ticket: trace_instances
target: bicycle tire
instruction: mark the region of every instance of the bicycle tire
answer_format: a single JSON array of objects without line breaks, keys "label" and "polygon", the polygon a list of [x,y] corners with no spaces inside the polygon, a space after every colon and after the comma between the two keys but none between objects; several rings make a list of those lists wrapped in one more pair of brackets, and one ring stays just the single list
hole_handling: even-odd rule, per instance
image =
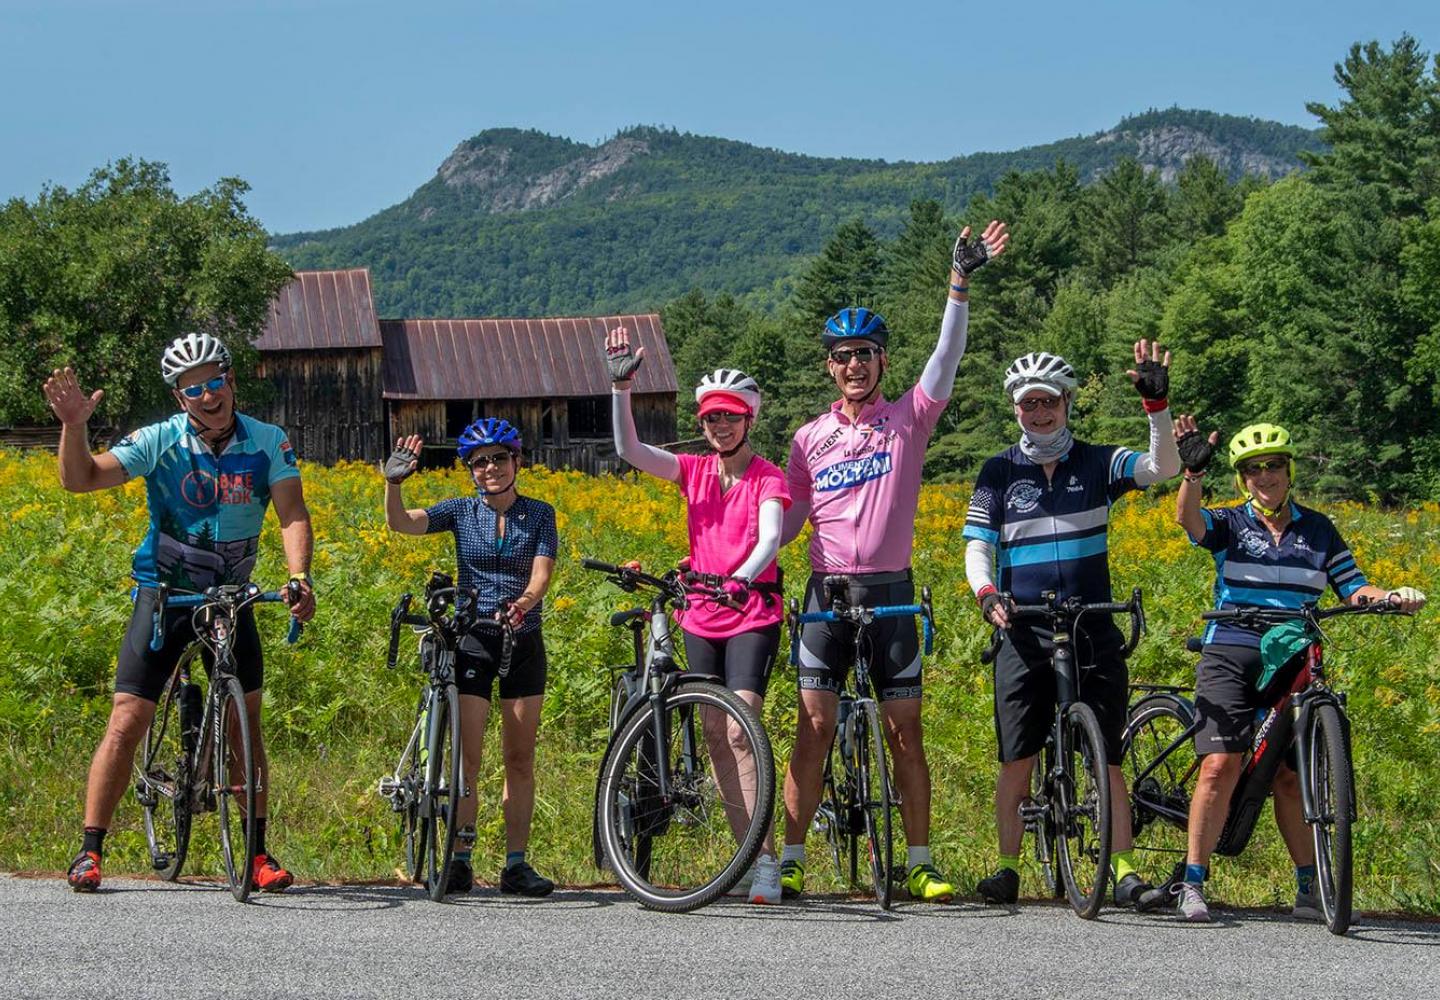
[{"label": "bicycle tire", "polygon": [[426,857],[426,885],[430,898],[437,902],[443,901],[447,889],[449,869],[454,853],[455,819],[457,803],[467,794],[463,778],[459,706],[457,690],[453,684],[446,684],[441,695],[431,701],[431,717],[426,736],[428,748],[420,809],[425,842],[423,849]]},{"label": "bicycle tire", "polygon": [[1353,884],[1352,823],[1355,802],[1352,762],[1347,736],[1339,709],[1334,704],[1322,703],[1315,707],[1309,719],[1309,764],[1310,798],[1318,817],[1312,828],[1316,852],[1317,883],[1327,926],[1331,933],[1342,936],[1348,930],[1352,919]]},{"label": "bicycle tire", "polygon": [[840,880],[845,881],[848,873],[848,884],[853,885],[858,872],[858,839],[851,821],[851,804],[848,796],[842,796],[835,775],[838,768],[843,775],[844,767],[841,755],[838,726],[823,768],[822,797],[816,813],[816,824],[821,826]]},{"label": "bicycle tire", "polygon": [[883,910],[889,910],[893,902],[893,838],[892,821],[893,799],[884,734],[877,704],[866,701],[855,718],[861,731],[857,733],[857,748],[859,756],[859,782],[870,872],[877,902]]},{"label": "bicycle tire", "polygon": [[424,780],[423,760],[428,748],[425,744],[428,735],[423,722],[430,693],[428,688],[422,692],[417,706],[415,726],[396,772],[398,779],[395,795],[399,796],[398,808],[401,838],[405,851],[405,873],[410,882],[423,885],[425,875],[426,841],[420,815],[420,795]]},{"label": "bicycle tire", "polygon": [[1055,749],[1059,773],[1053,778],[1052,805],[1056,823],[1059,867],[1068,899],[1076,913],[1083,919],[1092,919],[1098,914],[1110,882],[1109,868],[1111,820],[1108,762],[1097,719],[1089,706],[1077,702],[1067,706],[1061,722],[1061,745]]},{"label": "bicycle tire", "polygon": [[1157,886],[1169,881],[1176,862],[1184,863],[1188,848],[1188,815],[1198,777],[1200,758],[1195,755],[1193,740],[1186,739],[1167,754],[1167,750],[1194,723],[1194,709],[1188,700],[1174,695],[1147,695],[1130,707],[1121,745],[1121,765],[1129,792],[1132,838],[1142,878]]},{"label": "bicycle tire", "polygon": [[167,683],[145,735],[135,766],[136,795],[142,807],[144,828],[152,867],[161,879],[171,882],[177,878],[186,859],[192,823],[191,790],[196,760],[193,747],[187,750],[183,744],[180,715],[181,670],[191,665],[200,665],[199,647],[191,647],[183,656]]},{"label": "bicycle tire", "polygon": [[211,682],[219,687],[213,698],[215,743],[212,755],[214,788],[218,807],[222,856],[229,886],[235,899],[244,902],[253,888],[254,860],[254,826],[251,821],[255,814],[257,786],[254,757],[244,693],[238,678],[216,669]]},{"label": "bicycle tire", "polygon": [[1034,819],[1026,821],[1026,826],[1033,835],[1033,847],[1036,863],[1040,870],[1043,884],[1049,898],[1060,899],[1065,897],[1065,888],[1057,867],[1056,827],[1050,797],[1046,789],[1046,778],[1053,766],[1053,748],[1048,742],[1037,755],[1031,772],[1030,787],[1030,800],[1035,809]]},{"label": "bicycle tire", "polygon": [[[775,783],[774,761],[768,736],[753,710],[733,692],[709,681],[677,681],[661,701],[663,746],[656,746],[653,709],[648,703],[626,715],[602,763],[596,806],[605,855],[622,887],[643,906],[667,912],[687,912],[717,900],[737,882],[757,856],[771,820]],[[724,718],[730,747],[740,738],[749,751],[750,767],[721,776],[705,739],[687,755],[685,728],[700,709],[719,713],[712,726]],[[661,762],[670,778],[670,801],[662,801],[657,791]],[[729,814],[736,809],[744,816],[745,827],[737,838]],[[727,786],[738,790],[727,811],[725,797]],[[748,788],[754,808],[746,806],[743,793]]]}]

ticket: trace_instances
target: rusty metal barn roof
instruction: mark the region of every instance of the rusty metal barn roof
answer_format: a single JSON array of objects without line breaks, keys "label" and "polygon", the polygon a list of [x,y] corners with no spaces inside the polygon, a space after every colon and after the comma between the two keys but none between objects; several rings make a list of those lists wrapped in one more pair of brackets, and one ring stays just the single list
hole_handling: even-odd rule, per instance
[{"label": "rusty metal barn roof", "polygon": [[263,351],[307,350],[379,347],[382,342],[373,304],[369,269],[357,269],[296,272],[295,279],[282,290],[271,303],[266,327],[255,343],[257,349]]},{"label": "rusty metal barn roof", "polygon": [[610,383],[603,359],[603,343],[606,331],[622,324],[645,351],[645,362],[637,374],[634,388],[637,393],[675,393],[679,385],[658,314],[622,316],[532,319],[382,320],[384,397],[394,399],[469,399],[581,397],[609,395]]}]

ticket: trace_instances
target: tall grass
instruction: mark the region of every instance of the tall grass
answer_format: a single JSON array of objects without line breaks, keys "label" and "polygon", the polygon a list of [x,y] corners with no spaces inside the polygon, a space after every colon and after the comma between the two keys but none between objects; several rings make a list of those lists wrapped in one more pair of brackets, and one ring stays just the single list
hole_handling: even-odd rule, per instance
[{"label": "tall grass", "polygon": [[[419,591],[432,569],[454,568],[450,536],[416,539],[390,534],[383,525],[380,477],[363,464],[305,468],[306,492],[317,533],[315,567],[320,611],[297,648],[283,645],[283,610],[258,611],[266,649],[265,731],[272,758],[272,846],[302,878],[392,877],[400,856],[396,823],[373,788],[407,735],[420,678],[411,656],[400,670],[383,668],[389,611],[403,590]],[[63,869],[77,846],[86,769],[107,718],[116,651],[128,613],[128,560],[146,525],[143,484],[80,497],[59,489],[52,456],[0,450],[0,549],[9,561],[0,579],[0,742],[0,869]],[[629,599],[578,566],[582,555],[668,566],[686,550],[683,506],[673,488],[653,480],[622,481],[532,469],[522,472],[522,489],[556,506],[562,545],[544,626],[551,667],[538,753],[538,804],[531,852],[538,868],[570,884],[596,881],[588,844],[594,779],[605,738],[607,664],[625,661],[629,645],[604,620]],[[1328,656],[1339,685],[1349,693],[1359,790],[1357,905],[1440,914],[1440,809],[1434,789],[1440,770],[1440,681],[1435,677],[1440,626],[1430,611],[1417,618],[1338,622]],[[996,766],[989,673],[977,663],[986,636],[964,580],[961,531],[968,492],[964,487],[930,486],[922,492],[913,565],[934,593],[940,629],[935,655],[926,664],[925,726],[934,787],[934,852],[941,869],[967,888],[994,866],[993,778]],[[1193,658],[1183,647],[1209,602],[1214,564],[1186,541],[1170,517],[1172,497],[1131,497],[1113,511],[1111,563],[1117,594],[1137,584],[1145,593],[1151,631],[1131,663],[1134,680],[1185,683],[1193,678]],[[1389,586],[1410,583],[1440,595],[1440,510],[1433,504],[1399,513],[1337,503],[1327,508],[1373,581]],[[1236,904],[1283,902],[1294,892],[1288,862],[1272,823],[1266,818],[1245,857],[1217,863],[1213,894]],[[481,777],[480,870],[498,870],[504,847],[498,800],[502,774],[497,737],[492,732]],[[137,806],[126,796],[107,844],[107,872],[142,872],[148,865]],[[773,679],[765,715],[782,769],[794,739],[794,675],[782,664]],[[407,502],[416,506],[469,490],[459,471],[424,473],[407,482]],[[274,518],[267,520],[256,581],[272,585],[285,575]],[[803,541],[787,548],[781,557],[793,590],[807,573]],[[216,837],[212,820],[196,826],[197,865],[215,867],[204,847]],[[812,882],[826,886],[820,843],[812,838]]]}]

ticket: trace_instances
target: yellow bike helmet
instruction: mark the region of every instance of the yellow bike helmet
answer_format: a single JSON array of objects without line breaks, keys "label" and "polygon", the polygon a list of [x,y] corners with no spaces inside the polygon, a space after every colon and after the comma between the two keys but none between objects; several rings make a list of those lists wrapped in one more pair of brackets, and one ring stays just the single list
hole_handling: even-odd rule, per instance
[{"label": "yellow bike helmet", "polygon": [[1244,427],[1229,440],[1229,462],[1234,470],[1237,488],[1244,497],[1268,516],[1276,513],[1257,503],[1244,484],[1244,478],[1239,471],[1239,466],[1249,458],[1261,455],[1282,455],[1288,457],[1288,474],[1291,488],[1295,480],[1294,449],[1289,432],[1281,426],[1268,423],[1257,423]]}]

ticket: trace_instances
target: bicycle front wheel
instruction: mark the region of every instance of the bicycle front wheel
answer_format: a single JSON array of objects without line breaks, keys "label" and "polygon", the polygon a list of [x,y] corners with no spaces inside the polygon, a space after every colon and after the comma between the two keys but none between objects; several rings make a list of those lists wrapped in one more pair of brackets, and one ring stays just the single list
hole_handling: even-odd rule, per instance
[{"label": "bicycle front wheel", "polygon": [[877,704],[866,701],[855,717],[859,755],[858,775],[871,875],[877,901],[883,910],[889,910],[893,901],[893,842],[892,821],[893,795],[885,741]]},{"label": "bicycle front wheel", "polygon": [[461,769],[462,759],[458,694],[454,685],[446,685],[443,696],[432,698],[427,736],[428,751],[425,769],[425,779],[420,798],[420,814],[425,843],[423,849],[426,861],[426,882],[431,900],[441,902],[446,892],[450,865],[453,858],[458,804],[467,794]]},{"label": "bicycle front wheel", "polygon": [[707,905],[732,887],[755,859],[771,820],[775,783],[774,761],[768,736],[750,706],[728,689],[707,681],[681,681],[658,702],[659,726],[655,706],[647,705],[626,716],[602,764],[597,803],[599,828],[604,852],[622,887],[644,906],[680,913]]},{"label": "bicycle front wheel", "polygon": [[214,784],[219,814],[221,847],[226,874],[233,896],[240,901],[246,901],[252,888],[254,860],[254,829],[251,819],[255,815],[257,786],[253,752],[243,689],[237,678],[217,672],[211,682],[220,686],[215,700]]},{"label": "bicycle front wheel", "polygon": [[[182,669],[200,668],[199,648],[187,652],[163,691],[135,764],[135,790],[142,807],[145,833],[153,868],[162,879],[172,881],[179,875],[186,857],[191,828],[191,784],[194,766],[192,735],[182,735],[181,705],[183,686],[180,679]],[[200,692],[195,688],[184,695],[193,698]]]},{"label": "bicycle front wheel", "polygon": [[1310,718],[1308,743],[1310,798],[1316,817],[1312,829],[1316,852],[1317,881],[1328,930],[1337,935],[1345,934],[1351,924],[1353,879],[1351,834],[1355,805],[1352,762],[1347,736],[1339,710],[1334,704],[1324,703],[1316,707]]},{"label": "bicycle front wheel", "polygon": [[1199,759],[1195,754],[1193,740],[1185,735],[1194,721],[1194,709],[1187,700],[1169,694],[1148,695],[1131,707],[1121,746],[1121,766],[1129,789],[1133,843],[1144,879],[1158,886],[1172,880],[1174,867],[1185,862],[1188,844],[1188,814],[1199,771]]},{"label": "bicycle front wheel", "polygon": [[1058,773],[1053,777],[1052,802],[1056,824],[1059,867],[1069,901],[1078,915],[1090,920],[1099,913],[1110,879],[1111,805],[1107,757],[1098,722],[1092,710],[1081,702],[1067,707],[1060,729],[1061,743],[1057,750]]}]

